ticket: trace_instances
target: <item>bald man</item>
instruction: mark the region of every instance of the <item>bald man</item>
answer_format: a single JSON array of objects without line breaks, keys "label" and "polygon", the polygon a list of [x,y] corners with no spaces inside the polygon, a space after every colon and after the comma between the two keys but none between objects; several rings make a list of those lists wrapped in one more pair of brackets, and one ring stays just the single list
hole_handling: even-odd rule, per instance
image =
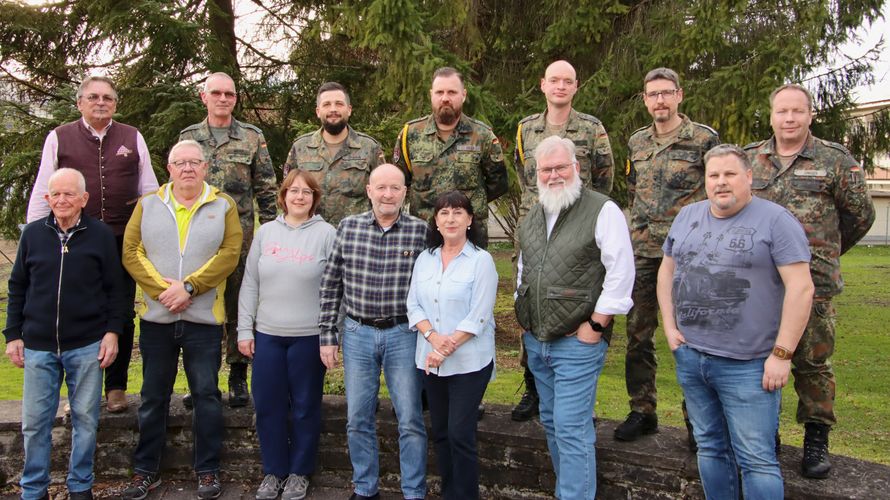
[{"label": "bald man", "polygon": [[[380,373],[382,368],[398,421],[401,485],[404,498],[424,498],[426,494],[426,468],[427,442],[421,407],[421,373],[415,366],[416,334],[412,332],[408,323],[406,303],[414,261],[425,247],[428,226],[425,222],[401,211],[407,190],[403,171],[391,164],[382,164],[372,171],[366,190],[373,210],[344,218],[339,225],[336,242],[321,281],[320,345],[322,361],[330,368],[336,365],[338,344],[342,346],[348,418],[347,431],[349,454],[353,467],[354,499],[379,498],[379,465],[375,420]],[[337,323],[342,302],[346,315],[343,332],[338,335]]]},{"label": "bald man", "polygon": [[[608,196],[613,185],[613,160],[609,138],[603,125],[596,117],[576,111],[572,106],[573,99],[578,90],[579,82],[574,68],[567,61],[558,60],[548,66],[539,86],[546,99],[547,107],[544,112],[531,115],[520,121],[517,129],[514,159],[522,193],[518,226],[528,212],[538,201],[536,162],[534,152],[539,143],[547,137],[555,135],[571,140],[575,145],[575,156],[580,168],[580,176],[583,187]],[[538,413],[538,397],[533,376],[526,366],[524,375],[526,391],[512,413],[512,419],[516,421],[528,420]],[[520,362],[524,367],[526,358],[524,351]]]},{"label": "bald man", "polygon": [[[277,180],[262,131],[258,127],[235,119],[232,115],[238,98],[235,83],[229,75],[220,72],[211,74],[206,80],[200,97],[208,112],[206,119],[181,131],[179,141],[194,140],[200,144],[208,164],[207,183],[228,195],[236,202],[243,232],[242,250],[238,265],[227,281],[225,292],[226,321],[225,326],[226,346],[225,359],[230,368],[228,383],[229,389],[229,405],[234,408],[248,405],[247,370],[249,358],[240,353],[237,346],[237,303],[247,255],[253,239],[255,218],[254,199],[259,209],[259,224],[274,220],[276,216]],[[184,401],[190,407],[191,398]]]}]

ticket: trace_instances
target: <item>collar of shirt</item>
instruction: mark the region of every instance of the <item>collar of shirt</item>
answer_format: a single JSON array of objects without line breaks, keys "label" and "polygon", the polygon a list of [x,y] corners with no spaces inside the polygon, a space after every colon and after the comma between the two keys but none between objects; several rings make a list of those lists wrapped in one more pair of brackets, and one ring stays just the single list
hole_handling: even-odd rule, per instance
[{"label": "collar of shirt", "polygon": [[82,117],[82,122],[89,132],[94,136],[98,138],[104,138],[108,131],[114,123],[113,118],[109,123],[102,131],[97,131]]}]

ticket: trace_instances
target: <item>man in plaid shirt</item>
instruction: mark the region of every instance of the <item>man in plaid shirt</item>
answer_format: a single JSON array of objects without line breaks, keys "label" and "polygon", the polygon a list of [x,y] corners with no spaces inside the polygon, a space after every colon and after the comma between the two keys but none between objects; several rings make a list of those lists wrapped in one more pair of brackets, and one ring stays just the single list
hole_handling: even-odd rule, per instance
[{"label": "man in plaid shirt", "polygon": [[[367,189],[373,210],[343,219],[339,226],[335,245],[321,282],[320,351],[322,360],[328,369],[336,366],[338,342],[342,342],[348,418],[347,433],[350,458],[353,466],[354,500],[379,498],[378,485],[379,469],[375,417],[381,367],[398,421],[402,493],[406,499],[425,497],[427,442],[421,406],[422,379],[415,365],[416,334],[410,329],[406,313],[406,300],[415,259],[425,247],[428,227],[424,221],[400,211],[407,191],[402,171],[390,164],[382,164],[372,171]],[[342,302],[346,315],[343,335],[338,340],[337,321]]]}]

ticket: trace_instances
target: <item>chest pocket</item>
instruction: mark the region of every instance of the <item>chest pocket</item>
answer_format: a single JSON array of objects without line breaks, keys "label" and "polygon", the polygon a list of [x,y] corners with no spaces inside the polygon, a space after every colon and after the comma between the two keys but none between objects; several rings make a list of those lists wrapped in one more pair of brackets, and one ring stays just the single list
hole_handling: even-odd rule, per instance
[{"label": "chest pocket", "polygon": [[323,162],[309,161],[298,161],[298,167],[303,170],[311,172],[318,171],[322,170],[323,166]]},{"label": "chest pocket", "polygon": [[828,192],[829,180],[827,176],[806,176],[794,175],[790,181],[792,188],[799,191],[814,192]]},{"label": "chest pocket", "polygon": [[644,187],[653,182],[652,176],[650,172],[651,158],[651,150],[647,150],[634,153],[631,157],[632,171],[636,181],[636,185]]},{"label": "chest pocket", "polygon": [[670,164],[666,181],[668,186],[675,189],[693,190],[702,185],[703,179],[703,167],[700,153],[695,151],[679,150],[672,150],[668,152],[668,157]]}]

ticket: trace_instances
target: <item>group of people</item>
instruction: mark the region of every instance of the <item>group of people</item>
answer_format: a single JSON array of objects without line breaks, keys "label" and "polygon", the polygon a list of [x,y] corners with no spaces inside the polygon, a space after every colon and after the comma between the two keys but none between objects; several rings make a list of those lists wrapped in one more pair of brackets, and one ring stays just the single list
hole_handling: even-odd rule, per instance
[{"label": "group of people", "polygon": [[[343,359],[347,406],[347,436],[355,499],[379,498],[379,466],[375,419],[382,371],[398,422],[401,489],[405,498],[425,498],[427,442],[421,393],[425,392],[444,499],[479,498],[476,426],[483,394],[495,371],[493,308],[499,279],[487,247],[488,203],[507,192],[507,174],[500,142],[489,126],[462,114],[466,91],[460,72],[440,67],[431,78],[432,114],[404,124],[388,165],[379,142],[349,126],[350,98],[342,84],[324,83],[315,97],[320,129],[295,139],[279,187],[261,130],[232,118],[237,96],[234,80],[222,72],[208,76],[200,93],[208,118],[182,131],[167,160],[169,182],[159,187],[139,130],[112,120],[118,97],[112,80],[90,76],[76,92],[82,119],[59,127],[48,135],[9,287],[6,355],[25,371],[23,417],[25,448],[22,499],[47,497],[52,422],[64,373],[74,430],[67,486],[72,499],[89,499],[104,368],[107,411],[127,410],[126,373],[133,344],[135,283],[143,290],[139,342],[144,368],[133,474],[122,498],[140,500],[158,485],[167,418],[180,352],[188,381],[199,499],[221,494],[222,396],[217,385],[225,336],[231,407],[248,404],[247,366],[253,358],[252,391],[264,476],[256,492],[257,500],[304,498],[317,460],[324,375]],[[743,148],[720,144],[717,132],[678,113],[684,95],[676,71],[655,68],[644,77],[642,99],[654,122],[631,136],[626,171],[631,196],[630,225],[610,194],[614,167],[608,136],[602,122],[571,107],[579,80],[568,61],[555,61],[540,80],[547,110],[519,122],[514,159],[523,194],[517,233],[515,309],[522,336],[526,392],[512,414],[514,421],[540,415],[557,480],[557,498],[595,498],[596,478],[594,403],[616,314],[628,314],[626,375],[631,411],[614,436],[626,442],[657,431],[654,334],[659,307],[684,396],[689,436],[708,498],[782,498],[782,480],[777,461],[779,394],[793,370],[800,401],[797,419],[806,426],[802,474],[827,478],[834,381],[829,361],[834,341],[832,297],[842,290],[838,258],[866,233],[875,217],[861,169],[842,146],[811,136],[812,96],[794,83],[777,88],[770,100],[774,137]]]}]

